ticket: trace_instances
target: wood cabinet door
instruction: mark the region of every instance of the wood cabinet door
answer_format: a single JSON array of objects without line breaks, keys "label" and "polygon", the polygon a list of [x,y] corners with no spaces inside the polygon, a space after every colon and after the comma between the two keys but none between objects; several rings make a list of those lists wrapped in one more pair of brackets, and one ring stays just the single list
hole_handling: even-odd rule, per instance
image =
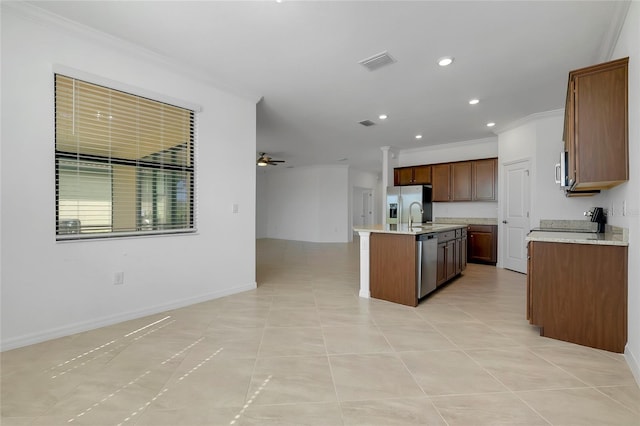
[{"label": "wood cabinet door", "polygon": [[446,243],[439,243],[437,251],[437,282],[436,280],[437,287],[443,283],[447,280],[446,257]]},{"label": "wood cabinet door", "polygon": [[451,164],[451,185],[452,189],[451,194],[451,201],[472,201],[472,162],[458,162]]},{"label": "wood cabinet door", "polygon": [[400,169],[398,168],[394,168],[394,186],[400,186]]},{"label": "wood cabinet door", "polygon": [[455,275],[459,274],[462,270],[462,266],[461,245],[461,239],[459,238],[455,240],[454,248],[455,264]]},{"label": "wood cabinet door", "polygon": [[527,292],[526,315],[526,319],[528,319],[531,324],[537,324],[536,318],[534,317],[532,308],[533,304],[533,268],[532,263],[533,243],[529,242],[527,245]]},{"label": "wood cabinet door", "polygon": [[460,244],[458,252],[459,252],[459,256],[460,272],[464,271],[466,269],[467,263],[467,238],[468,237],[464,236],[460,239]]},{"label": "wood cabinet door", "polygon": [[468,256],[467,260],[471,262],[490,263],[495,264],[497,261],[497,225],[469,225],[468,230]]},{"label": "wood cabinet door", "polygon": [[443,202],[450,201],[450,164],[440,164],[432,166],[432,186],[433,184],[432,200],[438,202]]},{"label": "wood cabinet door", "polygon": [[413,184],[413,168],[411,167],[404,167],[399,169],[399,179],[400,185],[409,185]]},{"label": "wood cabinet door", "polygon": [[491,248],[493,243],[493,238],[492,233],[472,231],[469,238],[469,252],[470,250],[469,260],[488,262],[492,262],[492,252]]},{"label": "wood cabinet door", "polygon": [[426,185],[432,183],[431,178],[431,165],[424,165],[422,166],[417,166],[413,167],[413,183],[417,185]]},{"label": "wood cabinet door", "polygon": [[531,280],[530,285],[530,322],[541,327],[541,335],[570,342],[614,352],[623,353],[627,340],[627,299],[628,251],[626,246],[614,246],[590,244],[571,244],[534,241],[530,243]]},{"label": "wood cabinet door", "polygon": [[497,159],[487,159],[485,160],[477,160],[472,162],[472,199],[475,201],[496,201]]},{"label": "wood cabinet door", "polygon": [[594,66],[576,73],[573,80],[574,84],[573,106],[574,124],[575,173],[578,184],[575,189],[607,188],[628,180],[628,153],[627,122],[628,118],[627,107],[627,59]]},{"label": "wood cabinet door", "polygon": [[456,248],[456,240],[452,240],[446,243],[445,251],[446,267],[446,279],[448,280],[456,275],[456,256],[455,252]]}]

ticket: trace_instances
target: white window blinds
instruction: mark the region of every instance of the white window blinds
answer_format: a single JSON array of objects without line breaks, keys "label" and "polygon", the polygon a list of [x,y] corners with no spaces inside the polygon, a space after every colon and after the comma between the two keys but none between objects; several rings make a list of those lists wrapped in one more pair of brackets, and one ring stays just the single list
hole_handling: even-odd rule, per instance
[{"label": "white window blinds", "polygon": [[194,154],[195,122],[194,111],[56,74],[55,81],[56,233],[58,239],[98,238],[142,234],[192,232],[195,228]]}]

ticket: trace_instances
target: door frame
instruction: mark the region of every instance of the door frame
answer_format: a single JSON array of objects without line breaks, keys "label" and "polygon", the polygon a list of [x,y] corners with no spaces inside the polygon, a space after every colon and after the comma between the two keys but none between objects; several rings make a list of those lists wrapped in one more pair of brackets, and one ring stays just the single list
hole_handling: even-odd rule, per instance
[{"label": "door frame", "polygon": [[[501,163],[499,172],[500,174],[501,190],[500,205],[498,211],[499,247],[498,254],[498,266],[505,269],[505,261],[507,254],[507,244],[508,232],[506,232],[506,225],[505,220],[507,212],[509,198],[508,197],[506,168],[519,163],[524,163],[528,172],[527,188],[528,192],[527,196],[528,208],[528,227],[530,230],[533,205],[532,202],[532,193],[533,195],[532,183],[534,180],[534,175],[533,168],[535,167],[534,162],[531,157],[524,157]],[[523,238],[522,245],[526,244]]]}]

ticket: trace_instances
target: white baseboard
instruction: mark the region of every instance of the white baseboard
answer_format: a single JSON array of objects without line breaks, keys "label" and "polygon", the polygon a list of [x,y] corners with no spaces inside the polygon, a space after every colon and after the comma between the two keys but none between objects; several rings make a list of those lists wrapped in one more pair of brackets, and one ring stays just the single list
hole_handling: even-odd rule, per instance
[{"label": "white baseboard", "polygon": [[49,340],[91,330],[150,315],[199,303],[242,292],[252,290],[257,288],[257,283],[253,283],[229,288],[223,290],[205,294],[199,296],[182,299],[163,304],[147,307],[137,310],[94,319],[87,321],[71,324],[4,340],[0,342],[0,351],[5,351],[43,342]]},{"label": "white baseboard", "polygon": [[638,386],[640,386],[640,364],[638,359],[632,352],[629,348],[628,343],[625,348],[625,352],[624,354],[627,364],[628,364]]}]

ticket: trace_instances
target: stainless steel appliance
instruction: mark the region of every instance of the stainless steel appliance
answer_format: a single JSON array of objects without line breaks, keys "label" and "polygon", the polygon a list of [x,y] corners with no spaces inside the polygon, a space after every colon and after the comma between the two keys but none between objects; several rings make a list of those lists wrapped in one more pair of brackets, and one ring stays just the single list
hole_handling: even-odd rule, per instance
[{"label": "stainless steel appliance", "polygon": [[[409,215],[411,214],[413,223],[421,223],[432,222],[433,218],[432,207],[432,185],[412,185],[410,186],[401,186],[387,187],[386,220],[386,224],[400,224],[409,222]],[[419,202],[422,206],[422,214],[415,208],[410,213],[410,207],[413,202]]]},{"label": "stainless steel appliance", "polygon": [[560,185],[560,189],[564,191],[566,196],[570,197],[575,196],[588,196],[600,193],[600,190],[575,190],[576,182],[569,177],[569,157],[567,151],[560,151],[560,162],[555,165],[555,182]]},{"label": "stainless steel appliance", "polygon": [[568,176],[568,156],[566,151],[561,151],[560,156],[560,162],[556,164],[555,169],[555,182],[560,185],[561,189],[569,189],[573,183]]},{"label": "stainless steel appliance", "polygon": [[437,257],[438,243],[437,234],[421,234],[416,237],[417,253],[417,286],[418,300],[436,289],[437,277]]}]

